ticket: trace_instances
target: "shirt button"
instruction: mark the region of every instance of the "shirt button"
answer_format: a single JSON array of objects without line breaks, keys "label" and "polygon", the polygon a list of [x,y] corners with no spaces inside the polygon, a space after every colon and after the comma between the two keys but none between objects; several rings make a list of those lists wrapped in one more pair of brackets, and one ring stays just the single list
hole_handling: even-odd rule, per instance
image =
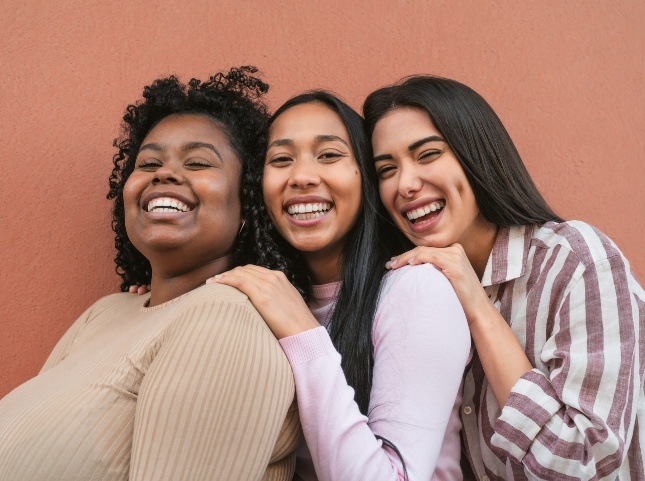
[{"label": "shirt button", "polygon": [[485,475],[484,475],[481,480],[482,481],[489,481],[489,477]]},{"label": "shirt button", "polygon": [[472,410],[473,409],[469,406],[465,406],[463,410],[464,414],[468,415],[471,414]]}]

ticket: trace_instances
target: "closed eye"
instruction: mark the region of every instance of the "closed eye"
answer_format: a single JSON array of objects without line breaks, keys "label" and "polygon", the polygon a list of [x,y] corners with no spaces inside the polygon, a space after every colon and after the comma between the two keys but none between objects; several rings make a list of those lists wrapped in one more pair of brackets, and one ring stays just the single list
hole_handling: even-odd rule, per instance
[{"label": "closed eye", "polygon": [[442,150],[434,149],[430,149],[432,150],[426,150],[420,153],[418,157],[419,160],[433,160],[439,157],[444,151]]},{"label": "closed eye", "polygon": [[384,179],[389,177],[393,175],[395,170],[396,170],[396,166],[391,164],[385,164],[387,165],[377,166],[376,171],[377,175],[380,179]]},{"label": "closed eye", "polygon": [[292,160],[292,158],[288,156],[284,155],[277,155],[267,160],[266,164],[278,165],[276,166],[284,165]]},{"label": "closed eye", "polygon": [[186,164],[187,167],[195,169],[205,168],[209,168],[214,166],[209,162],[204,160],[189,160]]},{"label": "closed eye", "polygon": [[143,161],[136,166],[138,169],[149,170],[153,170],[160,167],[161,166],[161,162],[156,160],[145,160],[147,161]]},{"label": "closed eye", "polygon": [[324,152],[319,155],[319,159],[329,161],[335,161],[342,157],[345,157],[345,154],[335,151],[328,151]]}]

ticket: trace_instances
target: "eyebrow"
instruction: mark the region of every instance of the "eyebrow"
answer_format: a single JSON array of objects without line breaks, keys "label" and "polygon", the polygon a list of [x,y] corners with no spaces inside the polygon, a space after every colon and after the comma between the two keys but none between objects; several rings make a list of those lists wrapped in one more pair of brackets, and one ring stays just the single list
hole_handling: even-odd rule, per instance
[{"label": "eyebrow", "polygon": [[[329,134],[330,135],[325,135],[321,134],[314,137],[315,142],[320,143],[325,142],[329,142],[338,141],[349,147],[348,143],[345,140],[338,136]],[[277,139],[269,144],[268,147],[269,148],[276,146],[294,146],[294,141],[290,139]]]},{"label": "eyebrow", "polygon": [[349,147],[346,141],[340,137],[335,135],[318,135],[315,137],[315,141],[320,143],[321,142],[327,142],[338,141]]},{"label": "eyebrow", "polygon": [[[419,140],[414,142],[408,146],[408,151],[412,152],[413,151],[424,144],[430,142],[437,142],[435,141],[445,142],[445,138],[444,140],[441,136],[432,135]],[[388,160],[392,158],[391,154],[384,154],[373,157],[373,161],[375,162],[383,160]]]},{"label": "eyebrow", "polygon": [[[210,143],[194,141],[182,144],[180,148],[183,151],[187,151],[196,149],[201,148],[205,148],[210,150],[221,160],[223,160],[221,155],[219,151]],[[142,146],[138,151],[151,150],[157,152],[161,152],[166,151],[168,147],[162,144],[156,143],[149,143]]]}]

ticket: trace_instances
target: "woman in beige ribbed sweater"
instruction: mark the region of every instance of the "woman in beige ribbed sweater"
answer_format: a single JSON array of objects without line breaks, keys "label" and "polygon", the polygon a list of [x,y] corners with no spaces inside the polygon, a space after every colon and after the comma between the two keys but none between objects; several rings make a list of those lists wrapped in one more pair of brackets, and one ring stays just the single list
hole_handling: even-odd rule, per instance
[{"label": "woman in beige ribbed sweater", "polygon": [[283,480],[291,479],[294,463],[293,452],[301,434],[294,405],[294,385],[290,367],[277,341],[246,297],[235,289],[220,285],[203,285],[205,280],[239,263],[256,262],[276,268],[283,266],[277,253],[264,252],[258,240],[268,224],[256,207],[261,201],[247,186],[255,175],[248,160],[261,153],[266,141],[266,109],[259,99],[268,88],[246,67],[213,77],[207,82],[191,81],[187,87],[172,77],[158,80],[144,90],[144,99],[128,107],[110,181],[117,251],[116,264],[124,285],[151,284],[150,296],[111,295],[98,300],[71,327],[56,346],[39,375],[11,392],[0,403],[0,480]]}]

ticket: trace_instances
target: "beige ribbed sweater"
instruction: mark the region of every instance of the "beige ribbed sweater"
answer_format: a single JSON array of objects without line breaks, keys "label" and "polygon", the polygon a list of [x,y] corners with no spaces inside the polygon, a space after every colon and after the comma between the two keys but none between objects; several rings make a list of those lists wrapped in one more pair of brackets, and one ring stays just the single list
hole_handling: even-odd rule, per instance
[{"label": "beige ribbed sweater", "polygon": [[0,401],[0,481],[81,480],[291,480],[295,461],[293,453],[301,435],[294,399],[294,383],[289,364],[274,336],[245,296],[231,287],[208,284],[161,305],[148,308],[142,307],[148,298],[125,293],[108,296],[98,301],[77,320],[58,343],[39,375],[14,390]]}]

